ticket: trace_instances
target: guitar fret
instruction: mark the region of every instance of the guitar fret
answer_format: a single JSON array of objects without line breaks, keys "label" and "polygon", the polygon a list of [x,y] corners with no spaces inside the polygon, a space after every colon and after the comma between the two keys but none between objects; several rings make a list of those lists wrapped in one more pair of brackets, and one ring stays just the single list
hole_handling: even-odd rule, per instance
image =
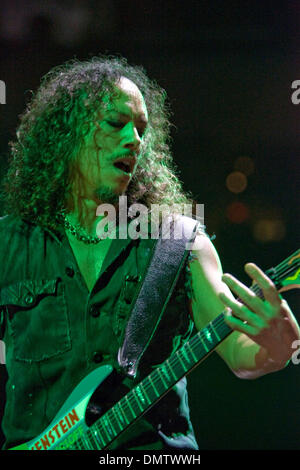
[{"label": "guitar fret", "polygon": [[90,437],[89,438],[88,434],[86,434],[86,439],[85,439],[87,444],[87,448],[91,450],[93,449],[93,445],[92,445]]},{"label": "guitar fret", "polygon": [[185,348],[182,348],[181,350],[183,358],[186,360],[187,365],[188,369],[187,370],[189,369],[190,365],[190,360],[188,356]]},{"label": "guitar fret", "polygon": [[[111,439],[105,428],[103,421],[103,417],[105,420],[105,415],[104,417],[102,416],[99,421],[98,421],[91,426],[96,429],[97,434],[101,444],[102,448],[106,446],[106,445],[110,440]],[[104,433],[106,433],[106,437],[105,435]]]},{"label": "guitar fret", "polygon": [[120,412],[120,414],[123,418],[124,416],[124,419],[125,423],[129,424],[131,422],[129,421],[128,420],[121,404],[123,400],[121,400],[118,404]]},{"label": "guitar fret", "polygon": [[209,350],[206,345],[203,338],[202,339],[201,333],[203,332],[199,332],[199,340],[200,338],[202,345],[203,343],[204,349],[207,351],[205,352],[209,352]]},{"label": "guitar fret", "polygon": [[119,426],[121,432],[122,429],[123,431],[124,424],[121,420],[120,418],[120,414],[117,412],[116,407],[115,405],[111,410],[111,411],[113,414],[117,425]]},{"label": "guitar fret", "polygon": [[139,407],[141,411],[144,411],[143,405],[142,407],[143,401],[141,404],[140,399],[142,400],[142,399],[139,394],[141,394],[141,391],[139,387],[137,386],[133,391],[132,393],[134,398],[135,398],[135,400]]},{"label": "guitar fret", "polygon": [[91,431],[89,434],[91,442],[92,440],[93,442],[93,448],[95,449],[96,446],[96,449],[101,449],[101,447],[99,447],[99,443],[97,439],[97,433],[98,435],[97,431]]},{"label": "guitar fret", "polygon": [[167,388],[167,385],[164,379],[163,374],[162,368],[159,367],[157,370],[157,373],[161,375],[160,376],[162,382],[164,386],[164,388]]},{"label": "guitar fret", "polygon": [[72,449],[81,450],[80,443],[79,444],[79,439],[77,439],[72,445],[70,448]]},{"label": "guitar fret", "polygon": [[125,397],[128,407],[132,414],[134,418],[136,418],[136,414],[135,414],[133,409],[131,405],[127,395]]},{"label": "guitar fret", "polygon": [[101,421],[99,428],[98,428],[100,432],[104,445],[105,446],[109,441],[110,443],[111,437],[106,429],[104,423],[103,418],[102,416]]},{"label": "guitar fret", "polygon": [[86,440],[86,435],[83,434],[80,439],[84,448],[87,449],[89,449],[89,443],[87,439]]},{"label": "guitar fret", "polygon": [[84,434],[83,428],[82,430],[80,425],[79,427],[80,433],[77,437],[73,443],[73,446],[75,446],[75,448],[81,450],[83,447],[84,449],[84,443],[82,442],[82,438]]},{"label": "guitar fret", "polygon": [[95,433],[95,438],[99,443],[101,447],[100,448],[100,449],[104,447],[105,445],[105,441],[100,431],[98,430],[97,430],[93,433]]},{"label": "guitar fret", "polygon": [[218,341],[220,341],[220,338],[217,333],[214,327],[213,326],[213,322],[209,325],[211,325],[211,328],[215,335]]},{"label": "guitar fret", "polygon": [[170,364],[169,359],[165,362],[166,366],[167,364],[175,380],[177,380],[177,377],[174,372]]},{"label": "guitar fret", "polygon": [[139,416],[141,411],[140,409],[140,405],[138,400],[137,399],[135,395],[135,389],[131,391],[130,398],[130,402],[133,409],[137,417],[138,416]]},{"label": "guitar fret", "polygon": [[215,341],[213,335],[214,335],[214,331],[211,326],[211,323],[207,326],[206,331],[206,337],[207,339],[210,343],[210,348],[214,345]]},{"label": "guitar fret", "polygon": [[166,385],[163,377],[160,372],[160,367],[156,368],[152,375],[153,382],[156,384],[156,389],[158,390],[159,396],[165,391],[166,387]]},{"label": "guitar fret", "polygon": [[79,437],[77,441],[78,448],[81,450],[86,448],[85,447],[84,442],[83,442],[81,437]]},{"label": "guitar fret", "polygon": [[156,387],[155,387],[153,382],[151,378],[151,375],[148,376],[149,380],[150,381],[154,391],[155,391],[155,392],[158,398],[160,395],[157,390]]},{"label": "guitar fret", "polygon": [[105,418],[107,423],[106,425],[111,433],[113,435],[117,435],[117,433],[113,426],[112,421],[109,415],[109,411],[107,414],[106,412]]},{"label": "guitar fret", "polygon": [[149,381],[149,376],[145,378],[143,382],[144,389],[147,389],[147,395],[149,402],[151,405],[156,398],[156,396],[157,396],[150,380]]},{"label": "guitar fret", "polygon": [[101,431],[104,431],[102,432],[106,433],[108,439],[108,443],[111,440],[112,434],[110,429],[108,428],[107,423],[106,415],[104,415],[103,417],[102,415],[101,422],[102,422]]},{"label": "guitar fret", "polygon": [[196,356],[195,356],[192,348],[189,342],[188,344],[187,342],[186,347],[189,351],[192,357],[194,362],[197,362],[197,360]]},{"label": "guitar fret", "polygon": [[186,372],[186,368],[184,363],[183,362],[181,357],[180,356],[179,352],[177,352],[177,357],[181,366],[182,366],[184,372]]},{"label": "guitar fret", "polygon": [[166,377],[169,383],[171,381],[171,377],[168,373],[165,365],[161,365],[163,366],[160,366],[161,373],[165,373],[164,374]]},{"label": "guitar fret", "polygon": [[151,403],[152,405],[152,402],[146,392],[146,390],[144,384],[145,383],[141,383],[140,385],[142,389],[143,387],[144,391],[144,395],[147,399],[150,405]]},{"label": "guitar fret", "polygon": [[114,408],[114,407],[108,411],[108,415],[111,423],[112,428],[117,436],[122,429],[123,429],[122,426],[120,426],[117,414]]}]

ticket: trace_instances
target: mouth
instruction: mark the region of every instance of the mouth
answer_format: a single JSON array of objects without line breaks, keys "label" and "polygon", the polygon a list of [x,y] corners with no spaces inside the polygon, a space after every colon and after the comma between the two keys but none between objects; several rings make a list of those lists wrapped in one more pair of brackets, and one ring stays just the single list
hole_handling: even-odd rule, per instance
[{"label": "mouth", "polygon": [[130,176],[133,172],[136,161],[136,157],[120,157],[122,158],[118,158],[113,164],[117,169]]}]

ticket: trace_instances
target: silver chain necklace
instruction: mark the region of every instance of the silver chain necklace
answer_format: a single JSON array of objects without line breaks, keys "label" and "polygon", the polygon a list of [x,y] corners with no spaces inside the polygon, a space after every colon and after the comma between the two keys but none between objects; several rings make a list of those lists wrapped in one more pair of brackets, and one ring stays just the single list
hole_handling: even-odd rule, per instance
[{"label": "silver chain necklace", "polygon": [[65,227],[73,236],[80,241],[81,241],[86,244],[97,244],[105,239],[102,239],[97,236],[91,236],[85,233],[86,234],[81,233],[84,231],[83,227],[79,224],[75,225],[71,224],[67,219],[67,217],[65,214],[63,222]]}]

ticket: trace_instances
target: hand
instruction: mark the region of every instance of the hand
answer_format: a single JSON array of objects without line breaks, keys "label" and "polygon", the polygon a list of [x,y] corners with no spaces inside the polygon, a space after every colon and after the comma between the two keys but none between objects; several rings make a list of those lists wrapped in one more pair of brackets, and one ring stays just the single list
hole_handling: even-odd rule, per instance
[{"label": "hand", "polygon": [[293,341],[299,338],[299,328],[286,301],[281,298],[277,291],[275,286],[269,277],[264,274],[259,267],[252,263],[245,264],[245,271],[257,285],[261,288],[265,301],[260,298],[248,288],[232,276],[228,274],[224,274],[222,279],[233,292],[238,296],[241,301],[237,299],[233,299],[223,293],[219,294],[220,299],[227,307],[225,315],[225,322],[233,329],[245,334],[256,343],[266,349],[269,358],[278,364],[284,364],[289,360],[293,352],[292,345]]}]

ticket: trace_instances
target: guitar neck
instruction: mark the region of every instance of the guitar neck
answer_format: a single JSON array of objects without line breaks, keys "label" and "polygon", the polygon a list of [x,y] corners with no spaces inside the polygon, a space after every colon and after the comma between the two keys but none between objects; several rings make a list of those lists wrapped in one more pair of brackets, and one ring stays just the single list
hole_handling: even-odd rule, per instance
[{"label": "guitar neck", "polygon": [[[186,375],[209,355],[233,330],[225,322],[223,312],[194,336],[143,380],[91,426],[82,437],[77,440],[74,447],[81,448],[104,449],[130,425],[162,398],[180,379]],[[291,285],[300,287],[299,283],[300,271],[300,250],[297,250],[294,254],[275,267],[265,272],[273,281],[278,289]],[[258,296],[264,298],[262,291],[256,283],[249,288]]]},{"label": "guitar neck", "polygon": [[[85,378],[74,390],[57,416],[43,432],[35,439],[12,448],[11,450],[60,450],[71,449],[88,450],[105,449],[128,427],[163,397],[178,381],[192,370],[210,354],[224,339],[234,331],[225,323],[225,313],[223,312],[175,352],[163,363],[156,368],[116,404],[89,427],[86,422],[86,413],[92,396],[99,385],[99,380],[104,381],[112,371],[113,367],[107,364],[89,374]],[[299,249],[275,267],[265,272],[274,283],[278,291],[282,292],[294,288],[300,288],[300,249]],[[263,293],[257,284],[253,284],[250,288],[257,296],[264,298]],[[78,402],[78,390],[84,395]],[[64,436],[57,431],[58,427],[63,431]],[[70,431],[66,429],[68,424]]]},{"label": "guitar neck", "polygon": [[188,341],[166,361],[155,369],[152,373],[145,378],[133,389],[128,393],[115,405],[88,429],[85,438],[91,441],[91,445],[99,449],[104,449],[125,429],[149,409],[158,401],[182,378],[186,375],[212,352],[233,330],[224,322],[224,315],[222,312],[218,317],[211,322]]}]

